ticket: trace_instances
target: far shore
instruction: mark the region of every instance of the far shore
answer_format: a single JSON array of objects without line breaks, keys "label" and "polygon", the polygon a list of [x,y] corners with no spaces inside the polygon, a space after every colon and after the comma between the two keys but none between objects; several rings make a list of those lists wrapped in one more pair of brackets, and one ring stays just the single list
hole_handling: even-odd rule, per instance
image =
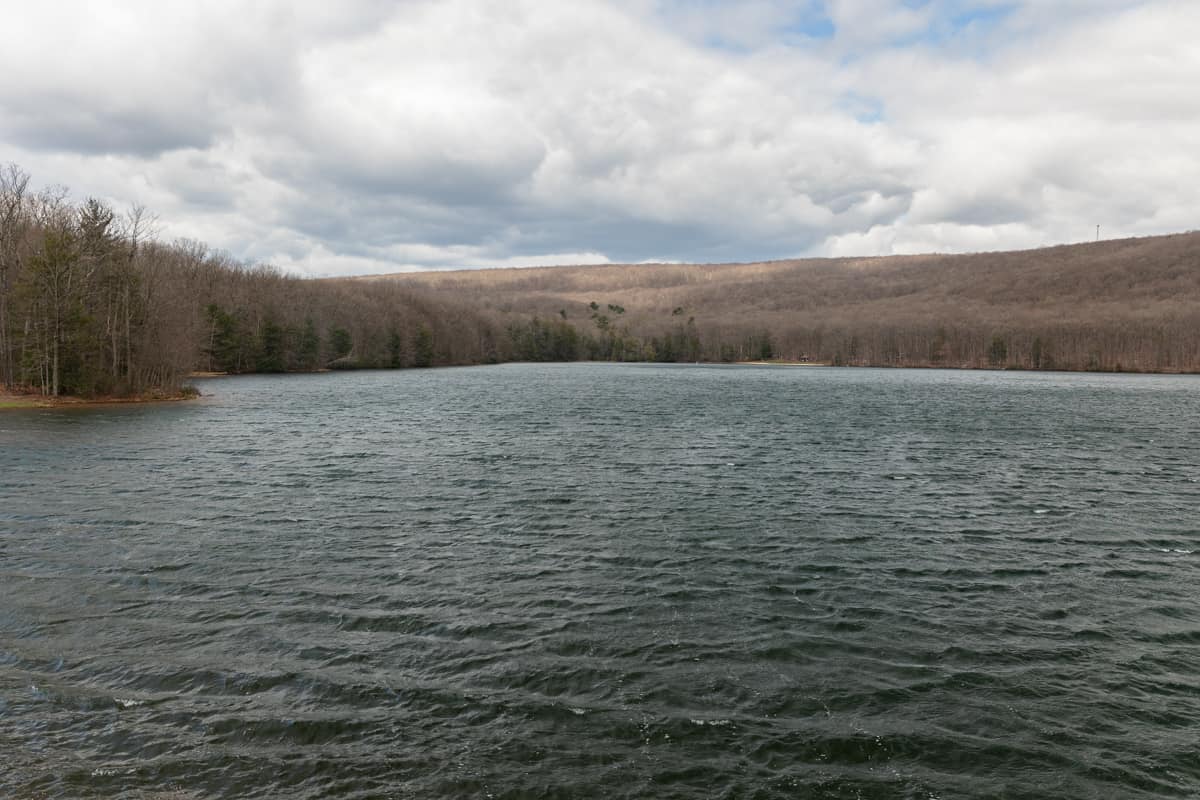
[{"label": "far shore", "polygon": [[[247,375],[287,375],[320,374],[329,373],[337,371],[357,371],[358,367],[338,370],[326,367],[314,369],[259,373],[261,372],[245,372],[235,373],[223,371],[192,371],[186,376],[190,379],[207,379],[225,377],[231,377]],[[376,367],[370,367],[366,369],[376,369]]]},{"label": "far shore", "polygon": [[827,362],[803,361],[795,361],[779,359],[771,359],[769,360],[755,360],[739,361],[734,363],[741,365],[764,366],[805,367],[828,367],[832,365]]}]

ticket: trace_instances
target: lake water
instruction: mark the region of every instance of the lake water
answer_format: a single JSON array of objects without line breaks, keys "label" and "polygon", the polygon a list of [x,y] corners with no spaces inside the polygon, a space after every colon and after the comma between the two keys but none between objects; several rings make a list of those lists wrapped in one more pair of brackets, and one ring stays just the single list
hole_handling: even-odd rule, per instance
[{"label": "lake water", "polygon": [[1200,378],[1150,376],[576,364],[218,379],[199,384],[212,397],[193,404],[8,412],[0,415],[0,797],[475,797],[1150,798],[1200,795]]}]

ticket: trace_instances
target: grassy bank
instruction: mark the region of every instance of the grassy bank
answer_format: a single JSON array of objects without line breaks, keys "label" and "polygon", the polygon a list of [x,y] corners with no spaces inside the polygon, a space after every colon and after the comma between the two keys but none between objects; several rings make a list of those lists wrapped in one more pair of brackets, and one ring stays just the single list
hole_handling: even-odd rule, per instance
[{"label": "grassy bank", "polygon": [[126,397],[97,396],[93,397],[59,396],[55,397],[37,394],[5,393],[0,391],[0,410],[12,409],[61,408],[114,405],[177,402],[197,399],[201,396],[200,392],[192,387],[186,387],[178,393],[149,393]]}]

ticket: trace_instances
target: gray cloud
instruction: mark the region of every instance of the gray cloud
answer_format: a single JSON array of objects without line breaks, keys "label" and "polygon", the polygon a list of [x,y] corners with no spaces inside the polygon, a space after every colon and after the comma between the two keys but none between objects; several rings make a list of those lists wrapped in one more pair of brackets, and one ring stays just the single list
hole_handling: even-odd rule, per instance
[{"label": "gray cloud", "polygon": [[874,0],[690,4],[664,0],[584,0],[569,4],[358,0],[342,4],[291,2],[176,4],[134,0],[104,14],[79,0],[13,10],[21,35],[0,53],[0,161],[18,161],[41,182],[148,206],[161,216],[166,231],[309,274],[606,260],[744,260],[818,253],[855,254],[1014,247],[1074,240],[1099,223],[1112,235],[1164,232],[1195,225],[1200,203],[1191,188],[1200,178],[1193,142],[1200,140],[1199,62],[1200,10],[1166,0],[1005,0],[932,0],[919,6]]},{"label": "gray cloud", "polygon": [[120,154],[149,158],[171,150],[186,148],[205,148],[211,144],[215,133],[204,118],[172,117],[148,118],[136,109],[109,110],[92,107],[86,99],[68,95],[58,98],[39,97],[25,98],[25,103],[10,102],[0,108],[0,137],[33,151],[67,151],[93,155]]}]

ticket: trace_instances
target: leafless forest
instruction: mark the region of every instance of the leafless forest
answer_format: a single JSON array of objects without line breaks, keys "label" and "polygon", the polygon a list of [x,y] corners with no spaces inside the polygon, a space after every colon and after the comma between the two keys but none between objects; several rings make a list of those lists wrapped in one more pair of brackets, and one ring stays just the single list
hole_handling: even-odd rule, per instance
[{"label": "leafless forest", "polygon": [[1173,372],[1200,372],[1200,233],[1057,247],[1023,252],[709,265],[639,265],[415,273],[359,279],[303,280],[262,265],[247,265],[194,241],[161,242],[154,218],[140,207],[118,212],[94,198],[71,204],[64,190],[32,191],[28,174],[11,165],[0,170],[0,388],[52,395],[115,395],[174,393],[194,370],[233,372],[280,372],[346,368],[395,368],[526,360],[734,361],[769,358],[841,365],[922,366]]},{"label": "leafless forest", "polygon": [[327,368],[435,366],[500,360],[505,350],[492,317],[420,288],[402,284],[372,285],[352,281],[318,282],[286,276],[271,267],[246,265],[194,241],[161,242],[155,235],[155,219],[138,207],[121,213],[94,199],[72,205],[62,189],[33,192],[28,174],[11,165],[0,170],[0,388],[49,395],[114,396],[175,394],[192,371],[253,372],[306,371]]},{"label": "leafless forest", "polygon": [[850,259],[817,259],[722,265],[636,265],[402,274],[388,278],[466,303],[497,319],[530,317],[572,324],[582,337],[618,343],[608,357],[652,359],[726,361],[767,357],[848,365],[1178,372],[1200,372],[1200,232],[1013,252]]}]

